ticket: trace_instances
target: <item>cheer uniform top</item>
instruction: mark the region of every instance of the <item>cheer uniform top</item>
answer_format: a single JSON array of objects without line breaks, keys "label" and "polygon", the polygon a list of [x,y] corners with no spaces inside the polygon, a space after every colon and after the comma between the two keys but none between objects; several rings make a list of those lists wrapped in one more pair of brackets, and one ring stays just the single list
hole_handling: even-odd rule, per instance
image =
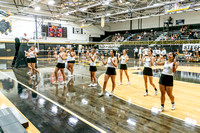
[{"label": "cheer uniform top", "polygon": [[61,68],[65,68],[65,62],[60,56],[61,54],[61,57],[64,53],[63,51],[62,54],[61,52],[59,56],[58,54],[57,64],[56,67]]},{"label": "cheer uniform top", "polygon": [[[111,57],[109,57],[107,63],[107,69],[106,74],[109,75],[116,75],[116,67],[112,64],[111,59]],[[112,58],[113,63],[115,61],[113,60],[117,57],[113,57],[115,58]]]},{"label": "cheer uniform top", "polygon": [[169,64],[168,65],[168,61],[166,61],[164,65],[163,71],[160,78],[159,83],[160,84],[167,86],[173,86],[173,73],[174,75],[173,70],[173,62]]},{"label": "cheer uniform top", "polygon": [[75,63],[75,56],[71,57],[70,53],[68,53],[67,63]]},{"label": "cheer uniform top", "polygon": [[91,57],[94,61],[94,63],[90,58],[90,66],[89,71],[93,72],[97,71],[96,62],[96,58],[95,61],[94,58],[96,54],[93,54],[95,55],[91,55],[93,56]]},{"label": "cheer uniform top", "polygon": [[120,70],[127,70],[127,63],[125,62],[127,58],[127,55],[124,56],[123,54],[121,57],[120,68]]},{"label": "cheer uniform top", "polygon": [[148,57],[145,57],[145,60],[143,64],[144,64],[144,66],[143,75],[152,76],[153,76],[153,74],[151,66],[151,61],[150,57],[146,56]]}]

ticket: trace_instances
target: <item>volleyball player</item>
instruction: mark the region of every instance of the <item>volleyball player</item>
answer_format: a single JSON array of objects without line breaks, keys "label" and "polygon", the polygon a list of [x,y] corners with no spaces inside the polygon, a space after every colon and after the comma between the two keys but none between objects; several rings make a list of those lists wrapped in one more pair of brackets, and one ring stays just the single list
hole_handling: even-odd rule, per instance
[{"label": "volleyball player", "polygon": [[56,82],[55,80],[54,84],[58,84],[58,71],[60,70],[63,77],[63,82],[60,84],[65,84],[66,82],[66,77],[64,72],[65,64],[65,59],[66,53],[64,51],[64,47],[60,47],[60,51],[59,49],[60,53],[56,56],[57,62],[57,63],[54,73],[56,78]]},{"label": "volleyball player", "polygon": [[68,50],[67,53],[67,68],[71,73],[72,74],[67,76],[73,76],[74,69],[75,59],[75,53],[73,48],[70,48],[69,52]]},{"label": "volleyball player", "polygon": [[163,70],[163,71],[160,78],[159,83],[161,94],[161,106],[160,111],[164,111],[165,95],[166,91],[171,101],[172,106],[171,109],[174,110],[175,108],[175,106],[174,97],[172,93],[173,87],[173,75],[176,70],[178,66],[178,63],[176,62],[176,58],[174,53],[170,52],[168,55],[168,61],[161,61],[162,57],[163,58],[161,55],[157,62],[158,65],[164,65]]},{"label": "volleyball player", "polygon": [[121,61],[120,64],[120,84],[118,85],[122,85],[122,79],[123,71],[124,71],[126,76],[128,80],[127,84],[129,85],[130,83],[129,76],[127,70],[127,62],[129,58],[127,54],[127,50],[125,49],[123,50],[123,54],[120,58],[120,54],[118,54],[118,60]]},{"label": "volleyball player", "polygon": [[155,95],[157,95],[157,91],[156,87],[153,82],[153,74],[151,66],[154,64],[155,60],[155,59],[152,54],[153,51],[152,50],[148,50],[147,53],[148,54],[146,57],[145,52],[143,55],[142,62],[144,65],[143,76],[145,84],[146,94],[145,92],[144,96],[148,96],[148,92],[147,79],[149,76],[149,81],[152,86],[154,87],[155,91]]},{"label": "volleyball player", "polygon": [[36,62],[37,54],[34,47],[31,47],[30,50],[31,50],[29,54],[30,58],[32,71],[33,75],[31,78],[34,78],[32,79],[36,78],[36,73],[35,73],[36,71],[39,75],[40,74],[38,70],[36,68]]},{"label": "volleyball player", "polygon": [[143,58],[142,57],[142,47],[140,47],[139,52],[139,59]]},{"label": "volleyball player", "polygon": [[91,87],[93,87],[97,86],[97,81],[95,76],[97,69],[96,64],[96,60],[97,58],[95,49],[91,49],[91,53],[89,53],[89,50],[86,54],[86,58],[88,59],[89,57],[90,61],[90,68],[89,68],[91,79],[91,83],[87,86]]},{"label": "volleyball player", "polygon": [[156,50],[156,55],[158,59],[161,53],[161,48],[159,48]]},{"label": "volleyball player", "polygon": [[138,49],[139,48],[135,47],[134,52],[134,56],[137,60],[138,56]]},{"label": "volleyball player", "polygon": [[161,53],[164,59],[165,61],[166,59],[166,52],[165,48],[162,48],[162,49]]},{"label": "volleyball player", "polygon": [[104,60],[104,56],[101,56],[103,64],[106,65],[107,63],[107,70],[105,74],[103,88],[102,92],[100,93],[99,94],[100,98],[102,96],[104,96],[105,91],[107,84],[108,81],[111,76],[112,86],[112,90],[110,94],[108,95],[112,96],[113,94],[113,92],[115,88],[116,82],[115,84],[116,74],[116,68],[118,64],[117,58],[115,57],[116,53],[116,51],[115,50],[111,50],[110,52],[110,56],[107,61]]},{"label": "volleyball player", "polygon": [[31,68],[32,70],[31,64],[31,60],[30,55],[31,49],[28,49],[28,53],[26,50],[25,52],[25,56],[27,59],[28,70],[27,74],[30,75],[31,75]]},{"label": "volleyball player", "polygon": [[147,47],[143,49],[143,53],[145,53],[145,55],[148,55],[148,50],[151,48],[147,48]]}]

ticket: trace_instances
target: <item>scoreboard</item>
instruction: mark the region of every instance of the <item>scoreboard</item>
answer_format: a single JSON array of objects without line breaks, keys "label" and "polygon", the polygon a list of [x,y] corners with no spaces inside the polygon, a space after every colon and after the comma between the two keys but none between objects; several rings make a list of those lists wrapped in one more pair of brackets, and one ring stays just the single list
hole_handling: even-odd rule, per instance
[{"label": "scoreboard", "polygon": [[56,24],[48,23],[48,25],[42,25],[41,28],[42,32],[45,32],[47,36],[48,37],[63,38],[67,38],[67,27],[62,27],[61,24]]},{"label": "scoreboard", "polygon": [[62,37],[62,32],[63,34],[62,27],[61,26],[49,25],[48,26],[48,37]]}]

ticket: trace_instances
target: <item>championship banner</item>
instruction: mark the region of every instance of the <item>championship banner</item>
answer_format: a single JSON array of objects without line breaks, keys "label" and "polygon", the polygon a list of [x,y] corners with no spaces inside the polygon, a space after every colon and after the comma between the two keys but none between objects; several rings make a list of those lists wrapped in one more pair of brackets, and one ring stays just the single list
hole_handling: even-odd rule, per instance
[{"label": "championship banner", "polygon": [[118,50],[118,49],[120,46],[120,44],[102,44],[104,45],[99,45],[99,49],[109,49],[112,50],[110,49]]},{"label": "championship banner", "polygon": [[187,47],[188,51],[191,47],[193,51],[194,50],[197,48],[200,49],[200,44],[183,44],[182,49],[182,51],[185,51]]}]

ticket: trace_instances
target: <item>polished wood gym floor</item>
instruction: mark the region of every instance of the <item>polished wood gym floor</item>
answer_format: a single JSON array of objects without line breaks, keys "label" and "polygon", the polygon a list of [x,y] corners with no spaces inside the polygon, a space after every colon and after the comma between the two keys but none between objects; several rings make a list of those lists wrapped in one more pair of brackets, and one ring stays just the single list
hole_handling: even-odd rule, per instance
[{"label": "polished wood gym floor", "polygon": [[[29,127],[26,128],[26,131],[29,133],[40,133],[40,131],[26,118],[15,106],[11,101],[10,103],[10,100],[1,93],[1,90],[0,93],[0,104],[1,108],[11,107],[15,107],[29,122]],[[0,88],[2,88],[1,85]]]},{"label": "polished wood gym floor", "polygon": [[[165,109],[163,113],[164,114],[181,119],[186,121],[190,120],[195,123],[200,124],[200,84],[196,83],[191,83],[180,81],[175,80],[174,83],[173,93],[175,97],[175,100],[176,108],[173,112],[171,109],[171,103],[169,98],[166,93],[166,98]],[[139,67],[137,68],[141,70],[135,70],[135,68],[129,68],[128,73],[129,73],[130,81],[130,85],[127,85],[127,79],[124,73],[123,74],[123,85],[119,86],[120,80],[119,74],[119,70],[117,71],[116,82],[116,88],[114,92],[114,95],[122,99],[132,103],[154,111],[160,108],[160,90],[157,96],[154,96],[154,91],[153,87],[148,84],[149,94],[149,96],[144,97],[143,94],[145,93],[143,75],[133,74],[135,72],[142,71],[143,67]],[[188,66],[179,66],[177,70],[178,71],[183,71],[199,73],[200,71],[200,67]],[[159,91],[159,83],[158,85],[159,78],[155,77],[154,76],[153,81]],[[99,82],[102,87],[104,80],[104,74],[100,76],[99,81]],[[112,86],[111,81],[110,79],[108,83],[107,89],[110,93]],[[163,66],[156,66],[152,68],[154,69],[161,68],[162,70]]]},{"label": "polished wood gym floor", "polygon": [[[119,89],[119,71],[117,74],[117,88],[114,94],[118,97],[105,95],[104,97],[99,98],[98,94],[101,90],[101,86],[93,87],[88,87],[90,80],[90,76],[88,64],[88,61],[80,60],[76,62],[74,77],[67,77],[67,85],[53,85],[52,83],[54,79],[53,73],[55,68],[56,62],[53,60],[45,61],[39,61],[38,69],[41,73],[41,77],[35,80],[31,79],[29,75],[27,75],[27,68],[9,69],[11,61],[6,61],[2,62],[0,63],[4,63],[7,65],[2,65],[2,72],[8,76],[2,77],[6,80],[0,80],[0,82],[5,85],[5,81],[9,81],[9,77],[11,77],[22,83],[30,88],[34,88],[36,82],[39,82],[35,90],[37,91],[38,95],[41,94],[51,100],[52,102],[45,101],[45,103],[42,107],[40,99],[44,99],[44,97],[39,97],[33,98],[36,96],[30,94],[30,99],[21,99],[19,96],[19,86],[11,89],[7,90],[10,86],[2,86],[2,92],[16,107],[20,106],[19,110],[42,132],[81,132],[86,131],[86,133],[100,132],[93,127],[93,126],[81,121],[75,124],[69,124],[69,119],[74,116],[67,114],[65,110],[69,110],[76,113],[78,115],[104,131],[110,133],[134,133],[132,132],[142,133],[146,132],[150,133],[163,132],[161,133],[178,132],[189,132],[200,133],[200,126],[195,124],[194,120],[197,121],[196,116],[191,115],[187,113],[188,118],[185,119],[185,121],[170,114],[170,103],[166,102],[165,110],[169,115],[166,115],[157,111],[160,105],[159,95],[155,97],[153,89],[149,85],[149,96],[144,98],[144,88],[142,75],[138,75],[136,72],[142,71],[142,67],[138,67],[130,68],[129,74],[132,82],[130,86],[125,85],[127,80],[124,74],[124,84]],[[96,78],[100,77],[99,81],[101,85],[103,81],[103,75],[107,69],[100,63],[97,69]],[[186,68],[191,70],[186,71],[191,71],[198,72],[198,67],[184,66],[182,70],[180,65],[179,70],[183,72]],[[57,114],[53,113],[52,107],[56,106],[55,103],[62,105],[63,109],[58,108]],[[179,106],[180,98],[175,95],[176,101],[176,110],[172,112],[180,111]],[[138,66],[138,62],[134,60],[129,60],[129,66]],[[183,89],[186,84],[198,85],[200,84],[177,81],[183,84]],[[158,78],[154,77],[154,82],[158,88]],[[151,104],[154,102],[153,106],[145,107],[147,103]],[[185,96],[188,90],[181,95]],[[190,107],[183,104],[186,108],[190,109]],[[198,104],[195,99],[193,104]],[[159,69],[163,67],[155,67]],[[31,98],[39,100],[31,100]],[[61,76],[59,81],[62,81]],[[67,71],[65,69],[66,74],[67,76]],[[193,71],[195,67],[196,71]],[[25,91],[25,88],[21,89]],[[192,99],[186,99],[189,101]],[[196,111],[198,114],[199,110]],[[166,98],[168,100],[167,95]]]}]

